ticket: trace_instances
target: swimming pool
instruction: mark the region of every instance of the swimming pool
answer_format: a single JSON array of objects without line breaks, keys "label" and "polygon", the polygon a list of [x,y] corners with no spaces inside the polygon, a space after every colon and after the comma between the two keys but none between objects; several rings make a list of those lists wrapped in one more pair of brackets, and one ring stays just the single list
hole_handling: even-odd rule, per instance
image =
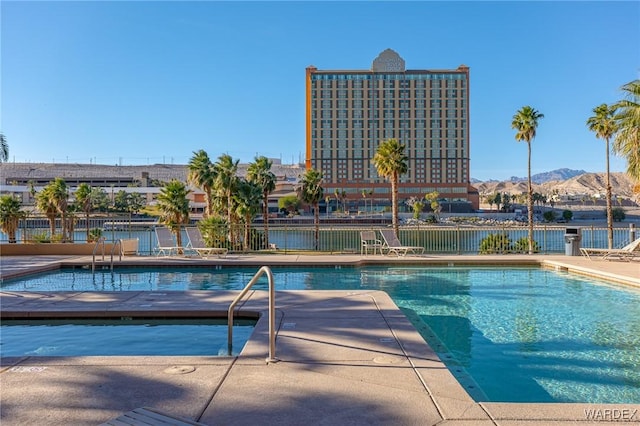
[{"label": "swimming pool", "polygon": [[[315,268],[272,268],[277,290],[374,289],[386,291],[405,313],[428,343],[433,347],[454,375],[476,401],[539,402],[640,403],[640,291],[551,270],[507,267],[462,267],[440,268],[411,266],[407,267]],[[255,268],[189,269],[150,269],[131,268],[93,274],[83,270],[69,270],[3,283],[2,290],[21,291],[74,290],[78,291],[203,290],[240,290],[256,272]],[[254,288],[267,289],[266,279],[258,282]]]},{"label": "swimming pool", "polygon": [[[229,356],[228,345],[228,328],[226,319],[196,319],[178,318],[166,319],[125,317],[118,319],[49,319],[3,320],[0,326],[0,357],[19,356],[104,356],[149,355]],[[233,333],[232,355],[238,355],[252,333],[256,320],[234,320]]]}]

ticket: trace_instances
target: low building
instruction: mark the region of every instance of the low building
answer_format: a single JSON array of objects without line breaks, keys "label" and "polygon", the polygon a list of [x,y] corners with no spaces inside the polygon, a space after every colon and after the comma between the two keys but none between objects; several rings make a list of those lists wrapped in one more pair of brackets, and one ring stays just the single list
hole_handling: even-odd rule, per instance
[{"label": "low building", "polygon": [[[72,192],[82,183],[101,188],[113,199],[114,195],[120,191],[142,194],[148,204],[153,204],[162,187],[162,183],[175,179],[186,183],[188,171],[187,165],[168,165],[164,164],[120,166],[85,164],[45,163],[0,163],[0,194],[9,194],[19,198],[26,210],[33,210],[35,202],[34,194],[58,177],[64,179]],[[301,165],[283,165],[279,160],[273,159],[272,171],[276,177],[276,189],[269,197],[269,211],[277,211],[278,200],[281,196],[293,192],[299,176],[305,172]],[[191,217],[196,220],[202,217],[205,205],[204,192],[197,188],[191,187],[190,195]],[[239,164],[238,176],[246,176],[248,164]]]}]

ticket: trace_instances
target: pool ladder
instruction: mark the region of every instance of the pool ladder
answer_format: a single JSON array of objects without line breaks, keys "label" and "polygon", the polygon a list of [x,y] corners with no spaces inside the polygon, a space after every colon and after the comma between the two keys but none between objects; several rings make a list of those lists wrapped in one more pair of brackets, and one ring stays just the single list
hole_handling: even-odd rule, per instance
[{"label": "pool ladder", "polygon": [[[96,262],[96,253],[99,247],[103,248],[102,249],[102,261],[104,261],[105,248],[105,244],[106,238],[101,236],[96,242],[93,250],[92,259],[92,272],[95,272]],[[123,259],[122,258],[122,241],[123,240],[119,239],[114,242],[111,249],[110,266],[111,271],[113,271],[114,261],[114,252],[117,246],[121,249],[117,252],[119,253],[119,260]]]},{"label": "pool ladder", "polygon": [[255,283],[263,274],[267,275],[269,287],[269,353],[266,359],[266,363],[274,363],[279,361],[275,355],[275,288],[273,274],[270,268],[266,266],[262,266],[248,283],[237,297],[233,300],[228,309],[228,352],[230,356],[232,352],[233,324],[234,309],[238,302],[242,299]]}]

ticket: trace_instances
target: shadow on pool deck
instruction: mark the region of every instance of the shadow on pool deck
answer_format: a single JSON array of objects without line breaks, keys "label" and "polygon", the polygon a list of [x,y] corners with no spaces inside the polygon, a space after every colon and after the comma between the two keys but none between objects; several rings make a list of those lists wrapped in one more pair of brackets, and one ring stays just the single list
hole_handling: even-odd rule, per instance
[{"label": "shadow on pool deck", "polygon": [[[587,413],[636,417],[623,419],[640,422],[640,405],[476,403],[472,400],[385,292],[377,291],[277,291],[277,356],[280,362],[267,364],[268,344],[268,322],[265,314],[259,320],[254,333],[239,357],[99,357],[3,358],[0,379],[2,391],[0,422],[3,426],[31,424],[96,425],[144,405],[210,425],[286,425],[309,424],[421,425],[438,424],[473,425],[506,424],[546,425],[590,421]],[[73,293],[26,293],[0,292],[2,316],[61,315],[88,313],[103,315],[141,312],[155,315],[224,313],[236,292],[183,292]],[[125,258],[130,264],[241,264],[245,265],[306,264],[345,265],[363,262],[446,264],[474,263],[509,264],[538,264],[588,275],[595,275],[640,286],[640,265],[627,262],[601,262],[562,256],[430,256],[398,259],[351,256],[241,256],[208,260],[149,258]],[[29,270],[86,263],[86,258],[19,259],[2,257],[3,278]],[[266,313],[267,292],[253,292],[240,309],[240,314]]]}]

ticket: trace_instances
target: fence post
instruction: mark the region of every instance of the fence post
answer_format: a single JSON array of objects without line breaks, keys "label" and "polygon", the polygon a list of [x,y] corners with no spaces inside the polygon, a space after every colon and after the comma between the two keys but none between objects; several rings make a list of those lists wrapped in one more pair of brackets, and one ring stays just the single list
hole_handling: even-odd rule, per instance
[{"label": "fence post", "polygon": [[288,243],[287,239],[288,240],[289,225],[286,223],[285,224],[284,230],[285,228],[284,237],[284,254],[287,254]]},{"label": "fence post", "polygon": [[629,226],[629,241],[631,242],[635,241],[636,237],[635,223],[630,223]]}]

